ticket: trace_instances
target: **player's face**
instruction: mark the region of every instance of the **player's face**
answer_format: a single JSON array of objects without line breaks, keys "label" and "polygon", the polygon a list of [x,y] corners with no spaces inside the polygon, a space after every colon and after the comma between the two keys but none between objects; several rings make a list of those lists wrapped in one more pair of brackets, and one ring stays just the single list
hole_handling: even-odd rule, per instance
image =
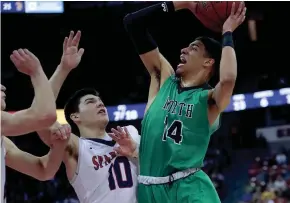
[{"label": "player's face", "polygon": [[78,120],[81,124],[86,125],[98,125],[98,124],[102,125],[106,125],[109,121],[107,110],[104,105],[102,101],[99,97],[92,95],[85,95],[87,96],[83,96],[80,100],[78,116]]},{"label": "player's face", "polygon": [[203,68],[206,63],[208,59],[208,58],[205,57],[205,48],[202,42],[201,42],[197,40],[197,41],[192,42],[189,46],[182,49],[181,52],[180,58],[181,62],[177,67],[176,73],[182,76],[182,75],[194,72],[194,73],[199,72],[199,70]]},{"label": "player's face", "polygon": [[6,88],[1,84],[1,110],[4,110],[6,107],[6,101],[5,103],[6,96],[5,92]]}]

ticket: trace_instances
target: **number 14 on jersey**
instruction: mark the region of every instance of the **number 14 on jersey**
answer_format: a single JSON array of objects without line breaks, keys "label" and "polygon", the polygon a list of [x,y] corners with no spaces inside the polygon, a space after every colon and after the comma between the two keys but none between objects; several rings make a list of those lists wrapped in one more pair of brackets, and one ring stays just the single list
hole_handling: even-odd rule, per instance
[{"label": "number 14 on jersey", "polygon": [[168,116],[166,116],[164,122],[165,128],[164,126],[164,131],[162,139],[163,141],[167,141],[167,138],[169,138],[173,140],[175,144],[181,144],[183,138],[182,133],[182,129],[183,125],[182,121],[178,120],[174,120],[169,126],[168,121]]}]

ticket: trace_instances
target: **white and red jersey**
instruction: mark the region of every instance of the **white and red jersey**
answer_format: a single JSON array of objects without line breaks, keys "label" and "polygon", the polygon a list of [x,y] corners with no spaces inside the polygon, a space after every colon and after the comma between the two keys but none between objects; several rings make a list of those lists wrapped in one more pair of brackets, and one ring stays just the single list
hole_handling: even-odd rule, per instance
[{"label": "white and red jersey", "polygon": [[[79,138],[79,152],[77,169],[74,177],[70,182],[74,189],[81,203],[112,203],[116,202],[121,203],[136,203],[137,201],[136,197],[137,181],[137,177],[139,172],[137,159],[133,159],[122,156],[117,156],[116,152],[113,149],[116,144],[107,134],[104,139],[91,139]],[[127,126],[128,131],[134,140],[138,143],[140,142],[140,137],[136,128],[132,126]]]}]

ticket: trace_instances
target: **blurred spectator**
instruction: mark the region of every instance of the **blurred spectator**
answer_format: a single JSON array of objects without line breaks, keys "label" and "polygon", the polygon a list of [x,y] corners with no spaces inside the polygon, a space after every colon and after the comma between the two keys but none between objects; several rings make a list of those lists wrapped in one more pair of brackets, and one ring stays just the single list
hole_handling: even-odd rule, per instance
[{"label": "blurred spectator", "polygon": [[274,189],[279,192],[284,192],[287,188],[287,184],[286,182],[281,175],[278,175],[278,176],[274,183]]},{"label": "blurred spectator", "polygon": [[254,163],[249,170],[249,174],[251,178],[243,196],[241,198],[240,203],[288,203],[290,199],[290,165],[287,165],[289,158],[289,154],[286,150],[282,149],[279,153],[274,153],[269,157],[262,158],[258,157],[256,158]]}]

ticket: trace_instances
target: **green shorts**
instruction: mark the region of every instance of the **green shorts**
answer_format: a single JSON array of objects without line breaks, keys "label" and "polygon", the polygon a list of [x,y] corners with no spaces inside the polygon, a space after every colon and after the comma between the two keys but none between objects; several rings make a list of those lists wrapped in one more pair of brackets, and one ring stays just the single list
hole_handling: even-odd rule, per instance
[{"label": "green shorts", "polygon": [[213,184],[207,174],[201,170],[185,178],[177,180],[170,184],[151,185],[147,185],[139,184],[137,196],[138,196],[138,203],[221,203],[221,202]]}]

